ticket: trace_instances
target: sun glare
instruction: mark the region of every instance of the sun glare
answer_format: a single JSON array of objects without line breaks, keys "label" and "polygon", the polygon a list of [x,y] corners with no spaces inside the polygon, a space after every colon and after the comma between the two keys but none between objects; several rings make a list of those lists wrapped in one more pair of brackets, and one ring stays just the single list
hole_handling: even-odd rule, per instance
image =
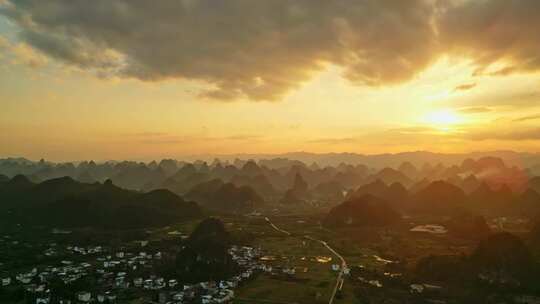
[{"label": "sun glare", "polygon": [[449,130],[451,126],[455,125],[461,122],[462,120],[453,110],[447,109],[443,109],[428,113],[425,117],[424,121],[429,124],[434,126],[437,128],[445,130]]}]

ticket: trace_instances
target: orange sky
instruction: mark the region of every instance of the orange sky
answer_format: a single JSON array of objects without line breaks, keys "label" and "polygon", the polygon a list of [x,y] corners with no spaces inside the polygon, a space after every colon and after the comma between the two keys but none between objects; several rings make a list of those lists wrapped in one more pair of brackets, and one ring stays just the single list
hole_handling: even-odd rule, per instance
[{"label": "orange sky", "polygon": [[[503,149],[540,152],[540,38],[532,29],[540,27],[538,1],[449,1],[443,5],[430,1],[337,1],[333,3],[310,1],[262,3],[236,0],[218,7],[209,5],[210,1],[179,1],[174,4],[151,7],[128,1],[105,2],[90,7],[70,1],[0,1],[0,157],[19,156],[57,160],[104,159],[149,159],[197,154],[276,153],[292,151],[381,153],[420,150],[455,152]],[[147,27],[138,28],[143,19]]]}]

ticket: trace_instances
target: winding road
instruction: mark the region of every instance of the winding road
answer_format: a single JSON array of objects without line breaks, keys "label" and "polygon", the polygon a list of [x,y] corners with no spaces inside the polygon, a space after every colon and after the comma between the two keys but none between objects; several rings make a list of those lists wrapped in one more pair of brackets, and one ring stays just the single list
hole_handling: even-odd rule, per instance
[{"label": "winding road", "polygon": [[291,233],[285,230],[281,229],[271,222],[269,218],[267,217],[265,217],[265,219],[272,227],[274,229],[279,232],[283,233],[289,236],[291,236]]},{"label": "winding road", "polygon": [[[336,283],[328,303],[331,304],[333,303],[338,290],[340,290],[343,285],[343,280],[344,272],[347,267],[347,263],[343,257],[331,247],[330,247],[326,241],[320,240],[307,235],[305,235],[304,238],[321,244],[325,247],[334,255],[341,261],[340,271],[337,278]],[[291,233],[278,227],[266,216],[265,219],[273,229],[277,231],[285,234],[291,237]]]}]

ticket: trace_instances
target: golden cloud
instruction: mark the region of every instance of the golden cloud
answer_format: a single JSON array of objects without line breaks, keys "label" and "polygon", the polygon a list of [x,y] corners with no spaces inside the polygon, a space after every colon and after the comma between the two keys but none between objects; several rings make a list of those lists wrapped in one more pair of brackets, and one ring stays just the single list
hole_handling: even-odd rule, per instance
[{"label": "golden cloud", "polygon": [[[434,1],[430,0],[295,0],[254,1],[250,0],[166,0],[162,1],[128,0],[75,1],[71,0],[9,0],[0,5],[0,12],[18,26],[19,39],[34,49],[56,60],[104,75],[150,81],[169,79],[188,79],[208,83],[211,88],[199,94],[205,98],[224,100],[279,100],[330,64],[340,67],[345,78],[358,85],[379,86],[400,83],[411,79],[444,54],[461,54],[473,59],[478,74],[505,75],[512,73],[538,71],[540,67],[540,41],[536,32],[540,25],[540,2],[535,0]],[[455,87],[460,91],[473,89],[473,83]]]},{"label": "golden cloud", "polygon": [[394,0],[328,1],[319,0],[273,1],[232,0],[228,1],[199,0],[187,1],[168,0],[162,1],[103,0],[89,1],[55,0],[10,0],[8,5],[1,6],[0,12],[20,27],[19,38],[45,54],[60,61],[105,74],[139,79],[145,81],[157,81],[165,79],[192,79],[209,83],[213,88],[201,93],[203,97],[225,100],[244,98],[252,100],[278,100],[330,63],[342,67],[346,78],[358,84],[375,86],[408,80],[432,61],[435,47],[435,35],[430,19],[435,8],[426,0],[398,1]]}]

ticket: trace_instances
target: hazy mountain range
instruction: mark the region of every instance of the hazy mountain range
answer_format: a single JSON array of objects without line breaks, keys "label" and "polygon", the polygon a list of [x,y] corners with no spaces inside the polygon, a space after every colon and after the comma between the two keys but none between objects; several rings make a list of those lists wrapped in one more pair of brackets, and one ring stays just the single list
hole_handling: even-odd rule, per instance
[{"label": "hazy mountain range", "polygon": [[[402,162],[409,162],[416,166],[421,166],[427,163],[435,164],[452,165],[458,164],[468,158],[476,159],[488,156],[497,157],[503,159],[508,165],[516,165],[528,168],[536,167],[540,165],[540,153],[518,152],[507,150],[499,150],[497,151],[474,152],[468,153],[438,153],[426,151],[419,151],[396,153],[368,154],[352,153],[321,153],[299,152],[292,152],[281,154],[241,154],[194,156],[183,159],[190,161],[195,161],[200,159],[208,161],[212,160],[216,158],[226,161],[233,161],[237,159],[271,160],[275,161],[276,159],[297,160],[307,164],[316,163],[321,166],[336,166],[342,163],[355,165],[358,164],[363,164],[370,167],[378,168],[399,166]],[[535,169],[540,171],[540,167]]]},{"label": "hazy mountain range", "polygon": [[[540,202],[540,177],[536,177],[534,169],[508,164],[502,158],[491,156],[463,159],[458,164],[430,163],[427,158],[420,166],[408,160],[399,162],[406,154],[387,156],[397,165],[381,168],[360,164],[340,163],[334,166],[303,162],[284,158],[252,160],[214,160],[210,163],[200,160],[190,162],[168,159],[146,163],[129,161],[97,163],[93,161],[85,161],[77,163],[54,163],[41,160],[36,162],[20,158],[0,159],[0,199],[12,201],[25,201],[30,191],[38,191],[36,197],[40,200],[51,195],[62,194],[46,202],[60,204],[58,200],[68,197],[72,200],[74,195],[90,193],[107,188],[127,194],[119,199],[106,198],[129,205],[140,198],[133,195],[144,195],[149,200],[159,197],[159,201],[193,201],[206,210],[222,213],[244,214],[269,206],[309,206],[329,208],[345,201],[369,195],[385,200],[394,208],[411,212],[447,212],[464,207],[480,214],[495,213],[524,214],[528,212],[538,213]],[[11,186],[20,184],[22,188],[16,188],[18,196],[10,196]],[[39,188],[45,189],[46,196],[39,195]],[[81,199],[91,202],[95,196]],[[138,208],[144,204],[134,203]],[[64,209],[69,210],[69,203]]]},{"label": "hazy mountain range", "polygon": [[[416,152],[391,155],[365,156],[349,153],[350,160],[345,163],[346,154],[329,154],[323,155],[305,154],[313,159],[318,158],[319,162],[303,160],[280,158],[252,160],[248,159],[221,160],[216,158],[210,162],[199,160],[192,162],[165,159],[158,162],[111,161],[99,163],[92,161],[85,161],[77,163],[55,163],[42,160],[36,162],[21,158],[0,159],[0,173],[5,179],[20,174],[24,175],[34,182],[66,176],[85,183],[102,182],[109,179],[122,188],[147,191],[155,189],[167,189],[180,195],[185,194],[197,185],[217,179],[225,183],[231,183],[237,187],[249,186],[260,196],[266,199],[276,199],[292,188],[297,174],[305,181],[309,190],[316,189],[318,193],[333,194],[379,180],[389,185],[396,182],[407,188],[417,189],[431,181],[444,180],[460,186],[467,192],[471,192],[478,184],[475,179],[485,182],[494,187],[505,185],[518,192],[525,191],[535,176],[540,174],[539,163],[534,163],[535,155],[510,152],[502,152],[507,157],[485,156],[474,158],[463,158],[469,155],[440,155],[427,152]],[[366,162],[360,163],[363,158]]]}]

